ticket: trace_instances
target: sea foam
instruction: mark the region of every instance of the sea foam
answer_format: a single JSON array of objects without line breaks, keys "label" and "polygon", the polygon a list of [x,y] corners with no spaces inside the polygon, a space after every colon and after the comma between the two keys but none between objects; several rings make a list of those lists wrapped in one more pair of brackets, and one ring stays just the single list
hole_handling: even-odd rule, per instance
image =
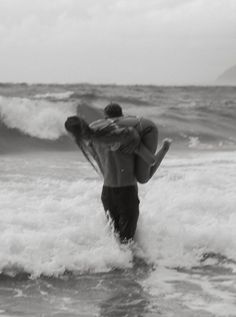
[{"label": "sea foam", "polygon": [[58,102],[55,104],[49,101],[45,100],[37,100],[25,98],[21,98],[13,97],[15,98],[1,97],[0,95],[0,117],[3,122],[7,127],[11,128],[15,128],[25,134],[42,139],[55,140],[61,136],[66,134],[64,124],[66,117],[72,115],[76,113],[76,105],[73,103]]},{"label": "sea foam", "polygon": [[[33,155],[13,157],[5,157],[1,162],[0,192],[1,210],[0,269],[4,272],[25,271],[36,276],[42,274],[58,276],[68,270],[79,272],[93,271],[92,272],[108,271],[114,268],[127,268],[132,266],[132,248],[120,246],[106,221],[100,198],[102,181],[86,162],[79,160],[77,152],[69,153]],[[236,237],[235,228],[236,224],[235,207],[236,203],[235,190],[236,179],[235,166],[235,153],[216,153],[187,158],[171,156],[164,163],[153,179],[146,185],[138,186],[141,203],[139,220],[136,239],[137,253],[148,262],[155,266],[189,268],[200,265],[204,255],[208,253],[219,254],[229,260],[236,261]]]}]

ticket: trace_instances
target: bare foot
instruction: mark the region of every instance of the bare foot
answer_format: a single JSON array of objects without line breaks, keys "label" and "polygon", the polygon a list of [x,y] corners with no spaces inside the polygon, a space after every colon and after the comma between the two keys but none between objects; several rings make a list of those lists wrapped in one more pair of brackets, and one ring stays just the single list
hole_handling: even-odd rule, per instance
[{"label": "bare foot", "polygon": [[164,139],[162,145],[160,149],[155,155],[155,164],[152,165],[150,171],[149,179],[154,175],[161,163],[168,151],[173,140],[165,138],[167,139]]},{"label": "bare foot", "polygon": [[167,138],[163,140],[162,150],[163,149],[166,153],[168,151],[172,142],[172,139]]}]

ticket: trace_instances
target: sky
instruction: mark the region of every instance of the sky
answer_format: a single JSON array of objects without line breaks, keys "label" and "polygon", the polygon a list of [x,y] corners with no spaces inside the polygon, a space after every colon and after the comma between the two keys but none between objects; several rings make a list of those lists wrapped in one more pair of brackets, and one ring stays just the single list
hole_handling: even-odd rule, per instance
[{"label": "sky", "polygon": [[152,84],[157,85],[210,84],[226,69],[236,64],[236,0],[0,0],[0,82],[57,83],[79,83],[83,82],[98,84]]}]

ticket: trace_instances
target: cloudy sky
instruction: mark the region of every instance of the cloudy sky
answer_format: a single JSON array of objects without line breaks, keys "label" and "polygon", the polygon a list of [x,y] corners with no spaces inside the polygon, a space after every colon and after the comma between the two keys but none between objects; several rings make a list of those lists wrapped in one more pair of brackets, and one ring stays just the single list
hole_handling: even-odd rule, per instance
[{"label": "cloudy sky", "polygon": [[203,84],[211,83],[225,69],[236,64],[236,0],[0,0],[0,82],[56,82],[60,83],[73,82],[107,83],[130,84]]}]

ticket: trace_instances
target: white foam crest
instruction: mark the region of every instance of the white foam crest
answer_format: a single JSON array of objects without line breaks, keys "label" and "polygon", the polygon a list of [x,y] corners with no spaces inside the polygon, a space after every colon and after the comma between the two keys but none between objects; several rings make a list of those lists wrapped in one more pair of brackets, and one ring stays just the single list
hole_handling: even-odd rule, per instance
[{"label": "white foam crest", "polygon": [[72,91],[63,91],[65,92],[50,93],[50,92],[43,94],[36,94],[34,97],[34,98],[39,99],[47,99],[62,100],[66,99],[73,95],[75,93]]},{"label": "white foam crest", "polygon": [[[0,212],[1,216],[0,231],[0,271],[7,273],[21,271],[26,271],[36,277],[42,274],[57,276],[68,270],[75,272],[97,272],[108,271],[115,267],[130,267],[132,256],[131,251],[127,248],[121,248],[111,232],[105,220],[104,212],[100,202],[100,193],[101,183],[97,180],[87,180],[69,176],[66,170],[66,159],[61,166],[57,164],[57,174],[65,177],[60,179],[52,173],[53,167],[57,161],[56,157],[41,158],[29,159],[29,164],[25,164],[27,160],[24,156],[18,160],[3,163],[18,166],[13,172],[7,173],[7,183],[3,175],[0,179],[0,197],[1,205]],[[91,175],[90,167],[86,164],[81,164],[75,169],[87,168]]]},{"label": "white foam crest", "polygon": [[0,116],[4,123],[10,128],[15,128],[28,135],[42,139],[47,139],[54,140],[58,138],[62,135],[66,134],[64,123],[67,117],[76,113],[76,105],[74,104],[60,102],[54,103],[44,100],[33,100],[25,98],[8,98],[0,96]]},{"label": "white foam crest", "polygon": [[142,213],[140,219],[138,240],[150,261],[170,267],[191,267],[195,265],[199,265],[202,254],[209,252],[214,252],[218,254],[224,255],[230,259],[236,260],[236,234],[235,230],[236,222],[235,210],[236,202],[236,198],[235,194],[236,190],[236,164],[235,153],[227,153],[220,155],[215,154],[207,156],[207,155],[193,159],[193,158],[169,160],[167,165],[163,164],[158,176],[148,184],[140,189],[143,197],[141,207]]}]

